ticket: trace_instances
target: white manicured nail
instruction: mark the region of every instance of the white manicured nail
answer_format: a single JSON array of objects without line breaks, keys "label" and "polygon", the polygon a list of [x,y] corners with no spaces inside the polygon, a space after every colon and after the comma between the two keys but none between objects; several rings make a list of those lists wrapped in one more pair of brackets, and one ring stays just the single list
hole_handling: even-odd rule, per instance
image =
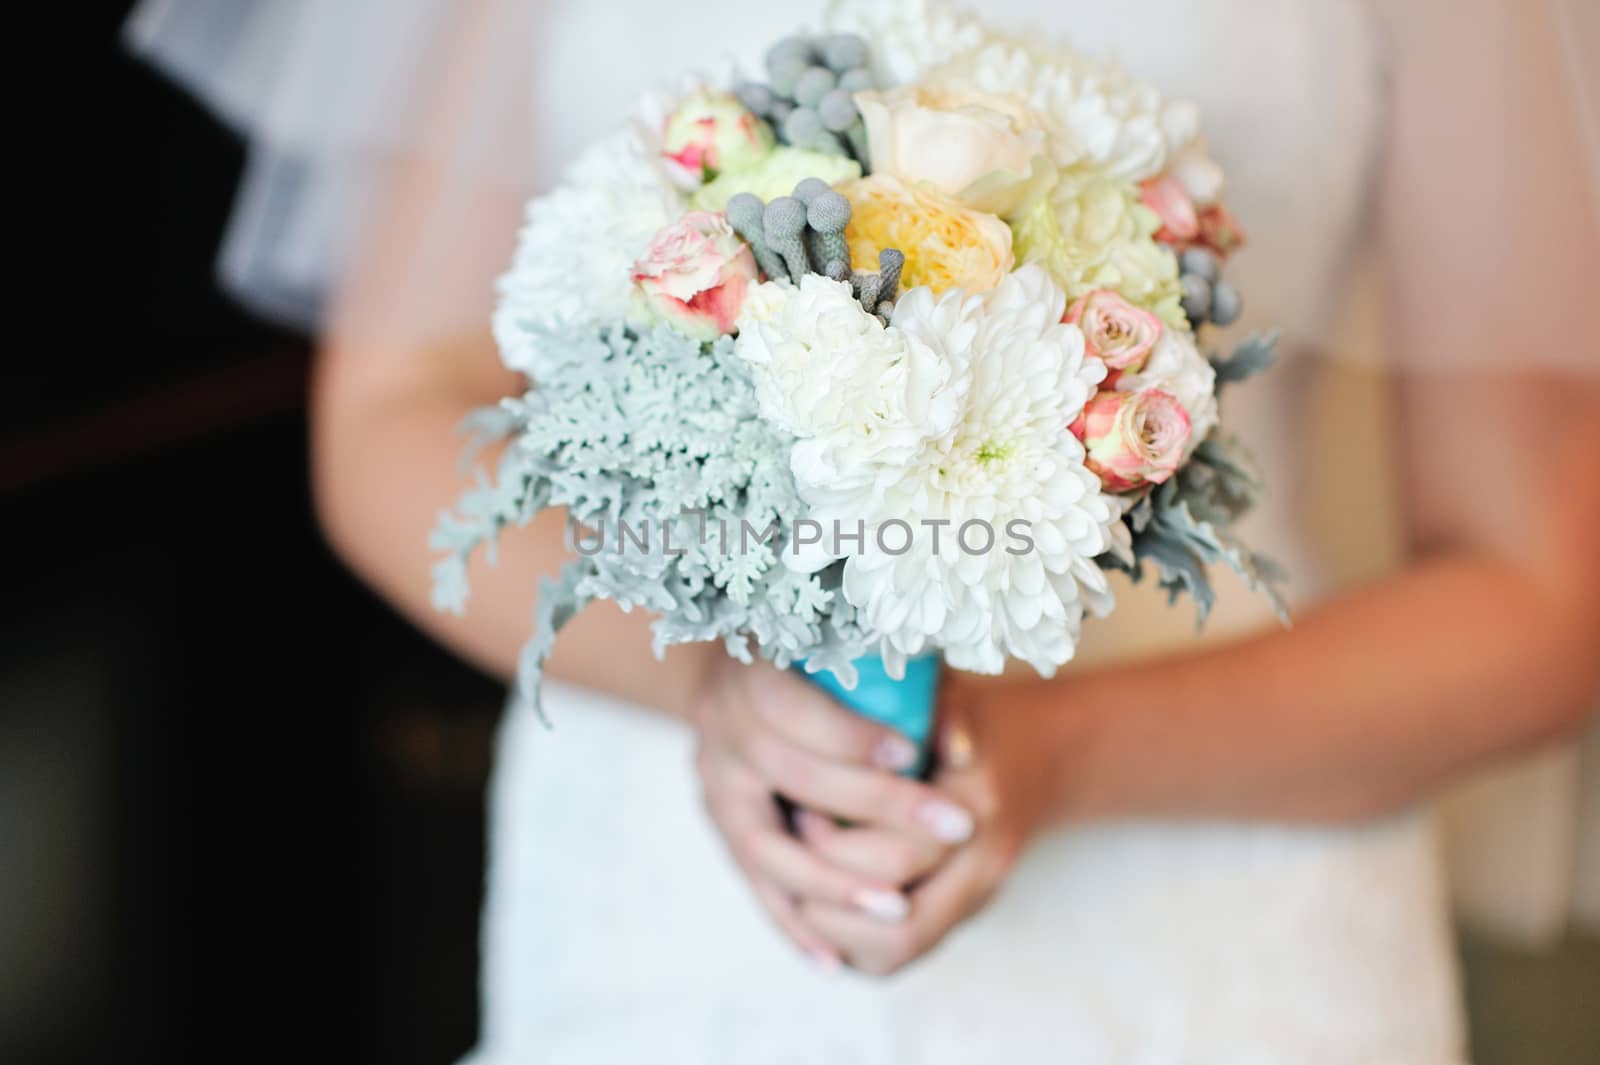
[{"label": "white manicured nail", "polygon": [[864,889],[857,892],[853,898],[855,905],[866,914],[886,923],[897,923],[904,920],[909,912],[909,903],[902,894],[890,891],[870,889]]},{"label": "white manicured nail", "polygon": [[949,803],[934,801],[923,804],[917,811],[917,818],[940,840],[947,843],[963,843],[972,836],[974,829],[973,819],[966,811]]},{"label": "white manicured nail", "polygon": [[899,736],[887,736],[880,740],[872,749],[871,757],[874,765],[887,770],[896,771],[908,769],[917,761],[918,753],[916,747],[908,740]]}]

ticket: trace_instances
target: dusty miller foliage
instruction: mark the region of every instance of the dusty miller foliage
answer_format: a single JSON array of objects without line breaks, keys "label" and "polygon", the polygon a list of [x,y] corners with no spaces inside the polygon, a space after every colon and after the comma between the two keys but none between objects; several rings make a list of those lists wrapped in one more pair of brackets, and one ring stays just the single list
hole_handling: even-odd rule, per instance
[{"label": "dusty miller foliage", "polygon": [[[653,625],[656,654],[673,644],[721,639],[733,656],[749,662],[754,652],[782,667],[801,657],[853,680],[850,661],[866,651],[854,610],[838,592],[838,565],[817,574],[795,573],[781,563],[791,522],[805,513],[788,467],[792,439],[760,418],[752,382],[729,337],[704,346],[664,327],[642,332],[616,325],[544,338],[545,363],[532,371],[537,384],[522,396],[473,415],[471,426],[480,441],[504,439],[509,443],[493,478],[480,473],[478,487],[462,496],[455,512],[442,514],[430,543],[446,555],[434,568],[434,606],[461,614],[467,602],[467,560],[479,548],[492,554],[501,529],[526,523],[544,507],[561,507],[588,532],[580,541],[593,550],[596,534],[606,537],[597,551],[573,561],[539,587],[534,634],[519,663],[518,689],[537,709],[542,670],[559,629],[588,603],[600,598],[659,614]],[[648,532],[647,544],[621,540],[622,528]],[[775,526],[771,539],[757,538]]]},{"label": "dusty miller foliage", "polygon": [[[1233,532],[1234,524],[1257,503],[1263,487],[1251,467],[1248,453],[1237,438],[1214,431],[1174,476],[1141,499],[1125,516],[1132,533],[1133,562],[1102,556],[1102,566],[1125,569],[1138,581],[1148,563],[1172,603],[1185,592],[1195,600],[1198,625],[1203,625],[1216,600],[1207,571],[1208,566],[1220,563],[1234,568],[1247,586],[1267,596],[1282,622],[1289,623],[1288,607],[1280,592],[1286,573],[1269,557],[1249,549]],[[1269,334],[1246,338],[1228,358],[1213,357],[1218,390],[1272,366],[1277,337]]]},{"label": "dusty miller foliage", "polygon": [[[704,346],[664,326],[645,332],[617,326],[580,328],[545,337],[534,388],[469,417],[475,449],[498,439],[508,443],[497,470],[463,495],[454,511],[441,514],[430,544],[445,555],[434,568],[433,605],[460,614],[468,603],[468,558],[481,549],[492,559],[502,529],[525,524],[546,507],[565,507],[571,521],[608,537],[596,552],[574,560],[538,589],[534,633],[519,662],[518,690],[537,710],[542,669],[561,627],[597,598],[652,611],[656,654],[673,644],[721,639],[732,656],[751,662],[754,652],[782,667],[801,657],[853,684],[852,660],[868,651],[868,637],[839,589],[839,563],[817,574],[796,574],[780,561],[793,520],[806,514],[788,467],[792,438],[762,420],[747,369],[727,336]],[[1239,542],[1231,527],[1258,499],[1261,487],[1238,440],[1214,432],[1173,478],[1141,499],[1128,513],[1133,559],[1101,556],[1102,567],[1125,569],[1139,580],[1148,564],[1171,599],[1190,594],[1202,624],[1215,602],[1206,567],[1224,562],[1268,596],[1286,621],[1279,566]],[[1231,358],[1214,360],[1219,388],[1271,365],[1274,337],[1256,337],[1239,346]],[[645,544],[619,538],[622,527],[648,532]]]}]

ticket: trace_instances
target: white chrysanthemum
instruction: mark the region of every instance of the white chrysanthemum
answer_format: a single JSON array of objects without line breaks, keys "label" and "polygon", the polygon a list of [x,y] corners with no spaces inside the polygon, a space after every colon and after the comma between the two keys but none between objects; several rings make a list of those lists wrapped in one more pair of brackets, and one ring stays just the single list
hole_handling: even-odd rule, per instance
[{"label": "white chrysanthemum", "polygon": [[935,0],[831,0],[823,20],[828,31],[836,33],[857,33],[870,42],[872,70],[881,87],[907,85],[919,80],[927,71],[983,44],[992,34],[977,18],[961,10]]},{"label": "white chrysanthemum", "polygon": [[560,187],[529,202],[511,268],[498,282],[499,302],[492,322],[505,365],[536,379],[553,353],[545,351],[545,336],[564,333],[576,324],[624,321],[632,309],[630,267],[657,231],[683,213],[685,201],[660,164],[654,135],[636,124],[596,143],[579,157]]},{"label": "white chrysanthemum", "polygon": [[758,400],[764,418],[798,438],[792,462],[798,477],[820,484],[840,475],[843,468],[872,463],[888,466],[909,461],[928,439],[947,431],[957,417],[959,397],[953,393],[953,369],[936,352],[911,344],[904,333],[886,328],[853,297],[849,284],[808,273],[797,287],[786,281],[764,283],[750,290],[741,309],[736,352],[753,367]]},{"label": "white chrysanthemum", "polygon": [[[905,657],[938,647],[955,668],[998,673],[1008,656],[1025,659],[1046,675],[1074,654],[1085,610],[1106,611],[1111,603],[1105,577],[1093,559],[1108,549],[1118,510],[1085,466],[1082,446],[1068,430],[1104,375],[1104,365],[1086,357],[1079,328],[1061,323],[1066,296],[1041,268],[1026,267],[981,295],[914,289],[901,297],[889,328],[875,333],[868,315],[823,292],[826,281],[798,290],[772,287],[737,348],[751,363],[765,412],[800,438],[790,460],[800,494],[824,533],[815,551],[784,556],[791,565],[810,569],[844,557],[844,591],[893,669]],[[850,535],[864,527],[862,542],[832,537],[833,529]]]},{"label": "white chrysanthemum", "polygon": [[1184,453],[1185,460],[1219,422],[1215,372],[1209,361],[1198,349],[1191,333],[1166,327],[1145,364],[1137,374],[1125,374],[1117,380],[1116,388],[1120,391],[1140,391],[1155,388],[1172,394],[1189,414],[1191,432]]}]

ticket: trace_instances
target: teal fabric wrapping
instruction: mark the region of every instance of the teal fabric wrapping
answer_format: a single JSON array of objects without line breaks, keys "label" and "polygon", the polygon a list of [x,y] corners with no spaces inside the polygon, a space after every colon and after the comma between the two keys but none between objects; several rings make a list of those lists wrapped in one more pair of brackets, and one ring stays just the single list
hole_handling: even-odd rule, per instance
[{"label": "teal fabric wrapping", "polygon": [[882,658],[875,656],[862,657],[853,663],[859,674],[855,689],[845,689],[831,672],[805,673],[803,660],[794,666],[806,679],[855,712],[871,720],[887,725],[913,741],[923,755],[911,772],[919,773],[925,768],[931,750],[942,662],[937,654],[926,654],[907,660],[904,679],[896,680],[887,674]]}]

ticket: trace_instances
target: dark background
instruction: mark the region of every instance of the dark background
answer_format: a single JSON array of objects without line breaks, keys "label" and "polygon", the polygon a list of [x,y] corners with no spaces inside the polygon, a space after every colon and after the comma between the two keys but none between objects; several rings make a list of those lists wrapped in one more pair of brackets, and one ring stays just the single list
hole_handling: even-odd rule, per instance
[{"label": "dark background", "polygon": [[11,130],[13,264],[25,263],[24,291],[6,302],[7,387],[0,390],[0,523],[5,541],[0,649],[0,1062],[224,1060],[450,1062],[476,1038],[477,911],[482,875],[482,790],[501,693],[414,633],[341,569],[318,535],[309,501],[304,403],[308,340],[250,319],[215,289],[211,266],[244,155],[238,143],[181,93],[123,53],[117,33],[129,3],[41,5],[44,35],[22,34],[47,59],[52,77],[11,100],[24,125]]},{"label": "dark background", "polygon": [[[332,1061],[443,1065],[467,1050],[476,1035],[477,910],[482,879],[482,793],[501,692],[424,641],[343,571],[318,536],[308,494],[304,404],[308,340],[253,320],[216,291],[211,265],[243,156],[237,143],[180,93],[124,55],[116,36],[128,2],[33,5],[20,38],[52,71],[12,86],[10,256],[26,278],[5,309],[7,375],[0,396],[0,528],[5,529],[0,652],[0,1062]],[[1577,1065],[1600,1060],[1600,1012],[1592,1009],[1600,947],[1574,938],[1555,953],[1527,954],[1467,942],[1464,953],[1479,1065]]]}]

